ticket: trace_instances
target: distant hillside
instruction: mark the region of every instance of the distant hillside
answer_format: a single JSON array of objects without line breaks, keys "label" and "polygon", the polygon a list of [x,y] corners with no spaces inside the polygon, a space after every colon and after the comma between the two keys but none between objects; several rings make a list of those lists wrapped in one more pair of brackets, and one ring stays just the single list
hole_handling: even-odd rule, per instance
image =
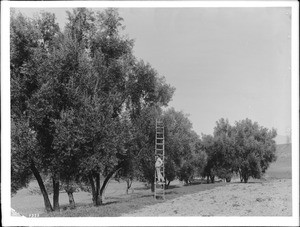
[{"label": "distant hillside", "polygon": [[280,144],[276,146],[276,153],[279,159],[280,158],[290,158],[291,160],[291,154],[292,156],[291,150],[292,146],[289,142],[289,144]]},{"label": "distant hillside", "polygon": [[281,135],[277,135],[275,139],[277,145],[286,144],[290,143],[290,137],[288,136]]},{"label": "distant hillside", "polygon": [[276,152],[277,158],[276,162],[272,163],[266,172],[266,177],[269,178],[281,179],[284,178],[291,178],[292,176],[292,144],[278,144],[276,148]]}]

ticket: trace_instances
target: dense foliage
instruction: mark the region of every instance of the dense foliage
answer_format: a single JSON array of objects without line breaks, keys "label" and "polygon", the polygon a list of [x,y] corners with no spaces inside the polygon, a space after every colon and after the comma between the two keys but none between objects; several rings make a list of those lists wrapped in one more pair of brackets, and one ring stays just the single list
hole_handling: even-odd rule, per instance
[{"label": "dense foliage", "polygon": [[259,126],[257,122],[253,122],[249,119],[247,119],[237,122],[232,127],[227,120],[221,119],[217,123],[217,125],[214,130],[213,136],[209,135],[203,135],[202,140],[202,147],[206,152],[208,156],[207,165],[206,164],[204,175],[213,182],[215,176],[230,181],[233,174],[236,173],[240,175],[241,181],[248,182],[249,177],[259,178],[263,175],[270,164],[276,160],[275,152],[276,150],[276,144],[274,140],[277,134],[274,129],[270,130],[264,127]]},{"label": "dense foliage", "polygon": [[[53,14],[43,13],[34,19],[29,19],[20,14],[11,13],[11,92],[12,120],[14,127],[12,142],[12,186],[13,191],[26,185],[33,173],[38,182],[44,197],[45,205],[47,211],[59,209],[59,191],[61,183],[70,196],[71,202],[75,184],[82,181],[90,185],[93,196],[93,203],[97,205],[101,204],[106,186],[112,176],[119,170],[123,168],[123,176],[132,170],[124,167],[129,165],[129,160],[138,155],[135,142],[135,130],[138,122],[146,108],[151,108],[157,111],[169,102],[174,90],[150,65],[136,59],[132,53],[133,41],[119,33],[123,29],[122,20],[116,9],[109,9],[99,12],[94,12],[81,7],[68,13],[68,22],[63,32],[61,32]],[[46,175],[52,179],[53,185],[53,208],[51,204],[41,174]],[[99,180],[104,177],[103,185]]]},{"label": "dense foliage", "polygon": [[166,149],[165,151],[167,160],[166,163],[166,177],[168,184],[177,177],[181,180],[188,184],[193,180],[194,176],[200,176],[206,162],[206,157],[205,152],[201,150],[200,143],[200,139],[198,135],[194,132],[192,128],[192,124],[188,118],[188,116],[182,112],[178,112],[173,107],[164,112],[163,117],[164,122],[165,126],[165,139]]}]

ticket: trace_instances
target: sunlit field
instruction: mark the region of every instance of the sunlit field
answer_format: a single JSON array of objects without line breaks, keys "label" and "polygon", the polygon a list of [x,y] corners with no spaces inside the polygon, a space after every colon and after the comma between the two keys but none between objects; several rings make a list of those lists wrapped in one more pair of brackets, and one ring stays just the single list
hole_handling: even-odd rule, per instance
[{"label": "sunlit field", "polygon": [[[76,204],[76,209],[70,210],[68,207],[68,197],[66,193],[62,191],[60,194],[60,202],[61,210],[60,212],[44,213],[43,197],[35,192],[39,190],[37,183],[34,181],[30,184],[28,188],[20,190],[17,194],[12,197],[12,208],[24,216],[28,216],[31,214],[39,214],[39,216],[97,216],[106,216],[110,217],[115,216],[120,216],[143,208],[153,204],[160,203],[186,195],[213,189],[220,186],[224,186],[230,184],[236,184],[240,180],[236,176],[231,183],[217,182],[214,184],[207,184],[202,181],[202,183],[196,180],[193,185],[183,186],[183,183],[177,180],[171,183],[170,189],[166,190],[166,200],[161,199],[155,200],[151,191],[143,182],[134,182],[128,194],[126,194],[126,183],[112,180],[107,187],[106,194],[105,205],[98,207],[94,207],[92,204],[92,197],[90,193],[81,191],[74,193],[74,197]],[[281,179],[291,179],[291,144],[286,145],[278,145],[277,152],[278,157],[276,162],[272,163],[270,167],[262,180],[250,179],[249,184],[253,183],[271,181]],[[247,187],[247,184],[243,184],[243,186]],[[50,199],[52,200],[52,195],[50,195]]]}]

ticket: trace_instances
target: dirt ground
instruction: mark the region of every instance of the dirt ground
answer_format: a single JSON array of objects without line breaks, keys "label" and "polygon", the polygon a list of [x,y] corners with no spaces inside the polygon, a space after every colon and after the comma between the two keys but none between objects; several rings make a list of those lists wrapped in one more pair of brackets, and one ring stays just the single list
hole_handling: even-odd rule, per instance
[{"label": "dirt ground", "polygon": [[140,216],[292,216],[292,184],[291,179],[281,179],[279,180],[275,180],[260,182],[250,182],[246,184],[237,182],[229,184],[223,187],[218,187],[214,189],[184,196],[161,203],[149,206],[137,211],[124,215],[133,217]]}]

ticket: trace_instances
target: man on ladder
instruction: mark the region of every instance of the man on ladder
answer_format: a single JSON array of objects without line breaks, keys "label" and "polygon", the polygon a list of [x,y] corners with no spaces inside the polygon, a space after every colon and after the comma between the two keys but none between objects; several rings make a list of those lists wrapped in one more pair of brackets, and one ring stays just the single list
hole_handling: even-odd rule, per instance
[{"label": "man on ladder", "polygon": [[[155,171],[154,186],[155,184],[154,191],[154,198],[156,199],[157,196],[161,197],[165,200],[165,170],[164,163],[165,153],[164,132],[164,126],[163,121],[157,119],[156,122],[156,127],[155,148]],[[161,189],[157,191],[157,185],[161,185]]]},{"label": "man on ladder", "polygon": [[164,182],[164,178],[161,173],[161,168],[163,164],[163,162],[159,156],[157,155],[155,155],[155,159],[156,159],[155,165],[158,181],[159,182]]}]

